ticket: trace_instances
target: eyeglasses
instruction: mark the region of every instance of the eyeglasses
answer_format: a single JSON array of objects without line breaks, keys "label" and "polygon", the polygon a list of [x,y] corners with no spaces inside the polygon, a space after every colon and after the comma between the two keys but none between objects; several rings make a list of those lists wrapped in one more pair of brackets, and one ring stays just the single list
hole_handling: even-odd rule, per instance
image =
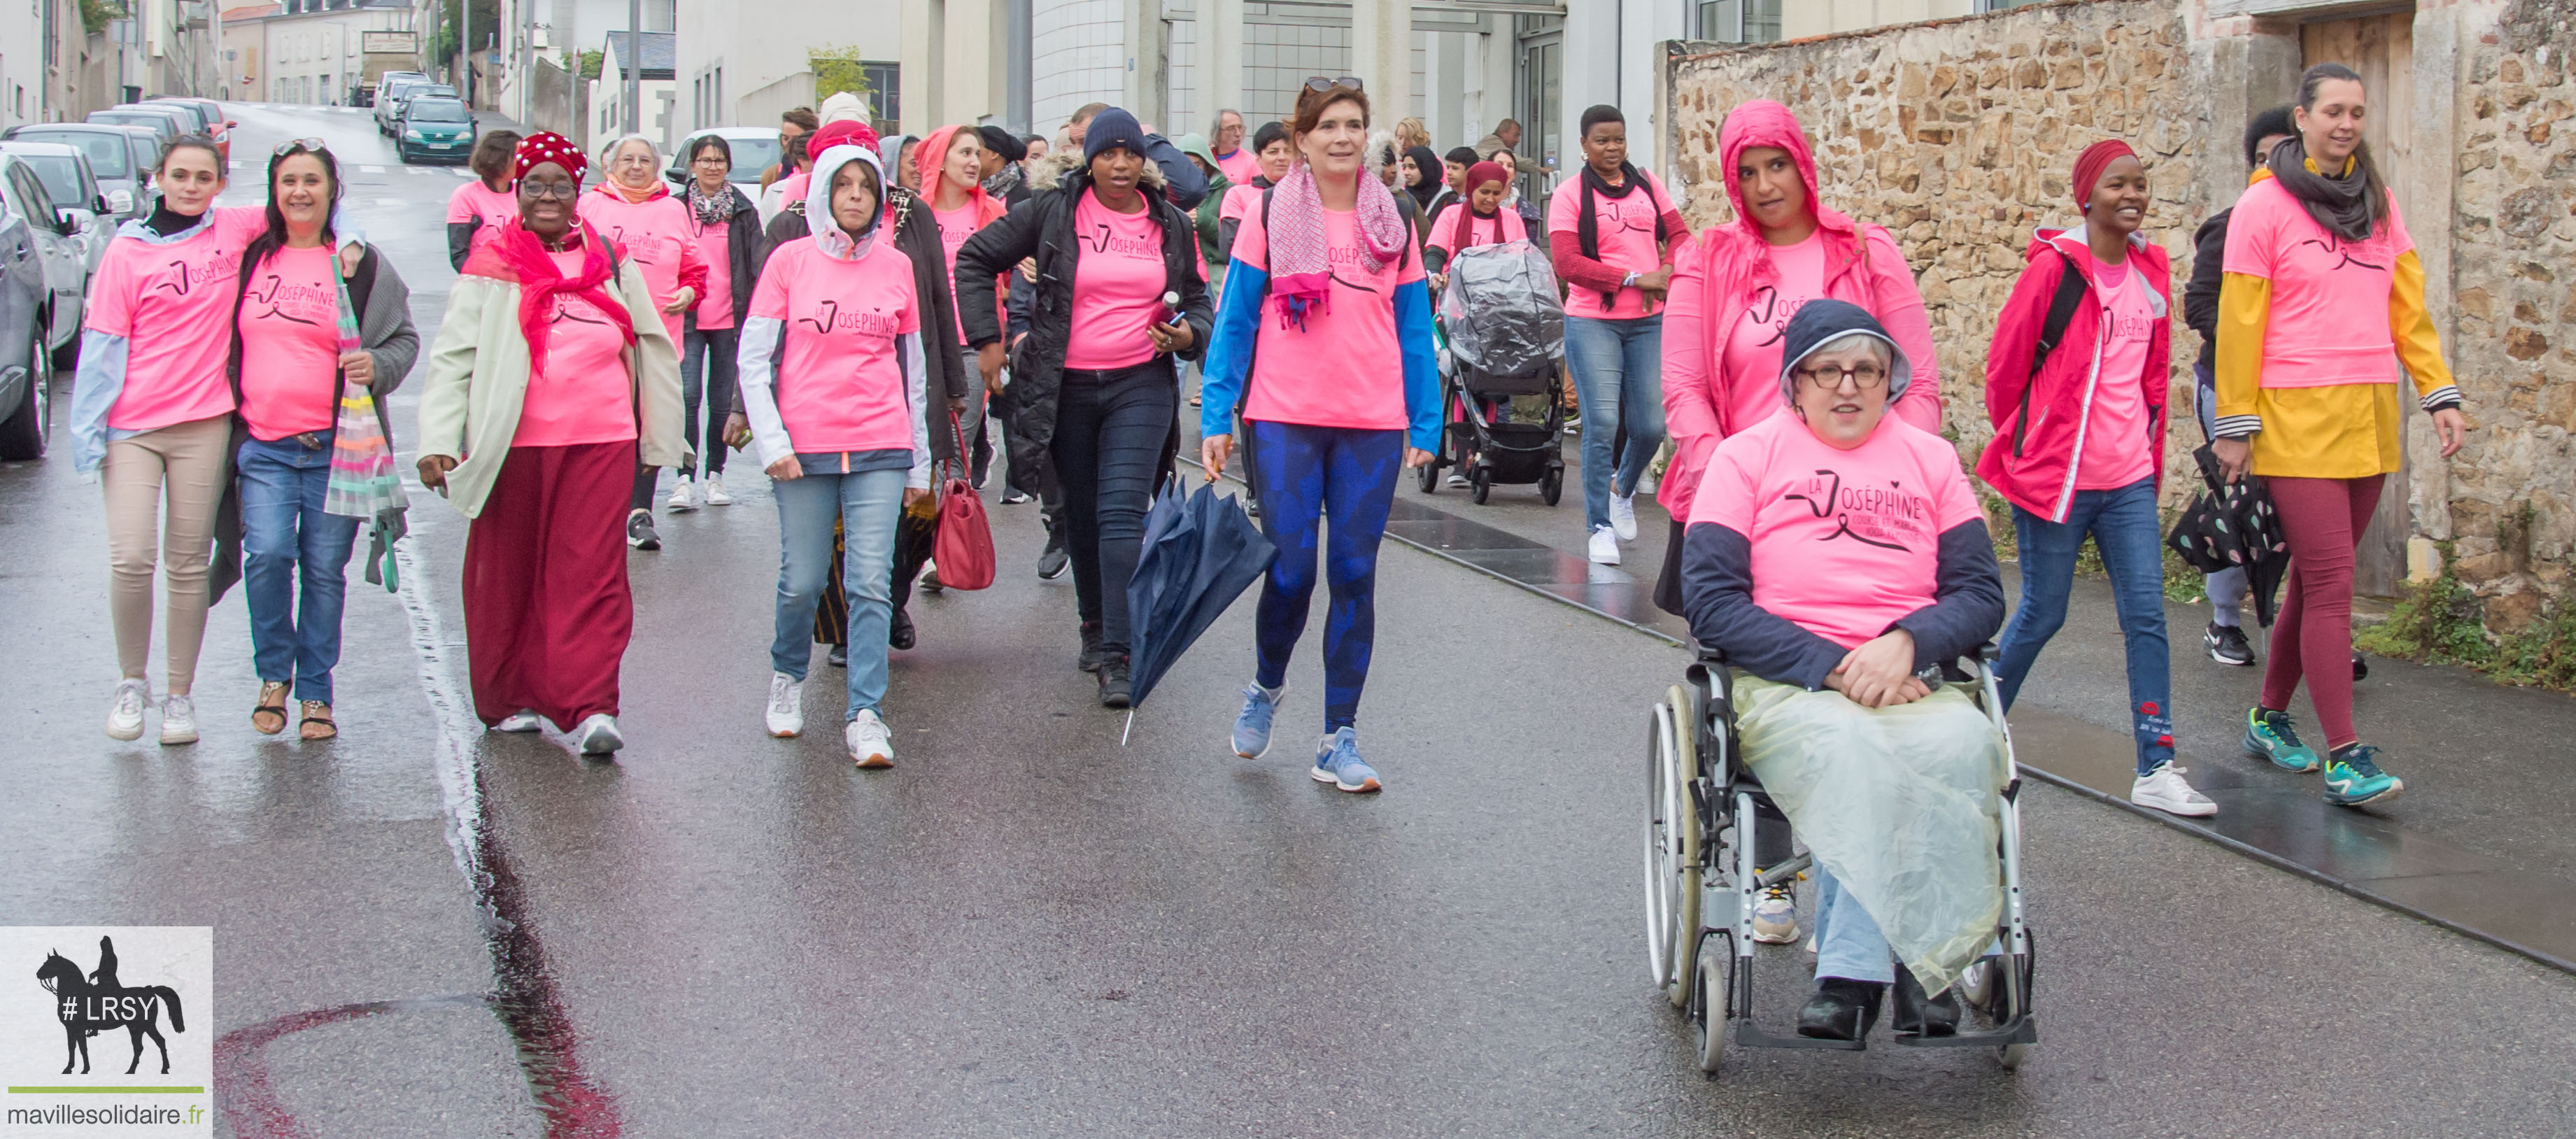
[{"label": "eyeglasses", "polygon": [[706,152],[692,160],[693,165],[729,165],[729,161],[721,155],[713,152]]},{"label": "eyeglasses", "polygon": [[574,181],[536,181],[522,179],[519,192],[532,199],[555,198],[572,201],[578,197],[579,183]]},{"label": "eyeglasses", "polygon": [[1890,373],[1874,363],[1864,363],[1847,368],[1827,365],[1800,368],[1796,374],[1803,383],[1820,392],[1838,391],[1845,380],[1850,380],[1858,390],[1865,393],[1885,388],[1891,379]]},{"label": "eyeglasses", "polygon": [[1356,91],[1364,90],[1363,81],[1357,76],[1344,76],[1333,78],[1314,76],[1306,80],[1305,85],[1306,90],[1320,93],[1329,92],[1339,87],[1347,88]]},{"label": "eyeglasses", "polygon": [[320,153],[327,153],[328,149],[326,142],[317,136],[290,140],[279,145],[273,152],[273,157],[284,157],[297,152]]}]

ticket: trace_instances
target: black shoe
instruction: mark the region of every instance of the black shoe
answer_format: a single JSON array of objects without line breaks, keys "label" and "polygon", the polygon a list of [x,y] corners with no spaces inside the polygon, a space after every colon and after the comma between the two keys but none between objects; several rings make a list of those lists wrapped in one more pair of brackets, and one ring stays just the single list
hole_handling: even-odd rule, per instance
[{"label": "black shoe", "polygon": [[1038,562],[1037,573],[1043,580],[1055,580],[1061,578],[1069,569],[1069,545],[1062,524],[1048,526],[1049,538]]},{"label": "black shoe", "polygon": [[1131,706],[1130,662],[1126,653],[1105,654],[1098,675],[1101,705],[1106,708],[1123,709]]},{"label": "black shoe", "polygon": [[892,611],[889,627],[889,646],[896,650],[909,650],[915,647],[917,636],[914,624],[905,609],[897,608]]},{"label": "black shoe", "polygon": [[2207,626],[2204,635],[2204,644],[2211,659],[2222,664],[2234,666],[2250,666],[2256,663],[2256,658],[2241,627],[2220,625],[2213,622]]},{"label": "black shoe", "polygon": [[2352,655],[2353,680],[2358,681],[2366,679],[2369,674],[2369,667],[2365,657],[2356,649]]},{"label": "black shoe", "polygon": [[1082,622],[1080,627],[1081,649],[1077,667],[1084,672],[1097,672],[1101,667],[1104,656],[1102,648],[1102,628],[1099,621]]},{"label": "black shoe", "polygon": [[633,510],[627,525],[627,539],[631,548],[648,551],[656,551],[661,548],[650,511]]},{"label": "black shoe", "polygon": [[848,651],[846,645],[831,645],[827,654],[827,664],[831,667],[846,669],[848,660]]},{"label": "black shoe", "polygon": [[1818,979],[1818,992],[1804,1004],[1798,1013],[1798,1032],[1803,1037],[1854,1042],[1865,1038],[1877,1017],[1884,985],[1832,977]]},{"label": "black shoe", "polygon": [[1936,997],[1927,997],[1920,983],[1902,963],[1896,966],[1896,979],[1891,1025],[1896,1032],[1931,1037],[1955,1036],[1961,1012],[1955,984]]}]

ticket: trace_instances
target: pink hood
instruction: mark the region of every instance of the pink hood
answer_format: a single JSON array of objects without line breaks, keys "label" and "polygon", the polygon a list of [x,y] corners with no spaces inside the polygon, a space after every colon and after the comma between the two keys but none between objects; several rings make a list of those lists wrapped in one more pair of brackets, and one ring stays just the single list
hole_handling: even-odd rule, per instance
[{"label": "pink hood", "polygon": [[1779,272],[1758,224],[1752,220],[1733,172],[1743,152],[1761,146],[1787,150],[1799,170],[1824,243],[1826,296],[1858,304],[1881,322],[1912,364],[1911,382],[1893,410],[1908,423],[1938,434],[1941,416],[1937,360],[1921,298],[1901,250],[1883,227],[1861,224],[1821,202],[1812,147],[1792,111],[1774,100],[1751,100],[1730,110],[1719,133],[1720,168],[1734,217],[1704,230],[1677,257],[1662,328],[1664,404],[1675,453],[1656,497],[1673,518],[1686,520],[1709,455],[1721,439],[1753,424],[1734,422],[1738,398],[1778,390],[1779,377],[1725,375],[1724,347],[1737,322],[1762,288],[1778,283]]}]

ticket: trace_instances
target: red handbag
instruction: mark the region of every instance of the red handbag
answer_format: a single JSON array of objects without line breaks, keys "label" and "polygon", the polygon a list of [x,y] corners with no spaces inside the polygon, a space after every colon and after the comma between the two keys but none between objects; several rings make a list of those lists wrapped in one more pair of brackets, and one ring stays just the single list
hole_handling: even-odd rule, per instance
[{"label": "red handbag", "polygon": [[975,590],[990,587],[996,579],[996,560],[984,504],[964,475],[968,453],[957,416],[952,412],[952,431],[956,444],[957,466],[944,484],[933,553],[941,586],[948,589]]}]

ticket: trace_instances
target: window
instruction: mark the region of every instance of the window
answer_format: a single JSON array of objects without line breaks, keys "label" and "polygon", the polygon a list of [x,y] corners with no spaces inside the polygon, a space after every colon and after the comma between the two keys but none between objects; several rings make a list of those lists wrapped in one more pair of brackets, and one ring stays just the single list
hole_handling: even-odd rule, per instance
[{"label": "window", "polygon": [[1695,6],[1697,25],[1694,35],[1701,40],[1731,43],[1767,43],[1780,39],[1781,0],[1703,0]]},{"label": "window", "polygon": [[896,62],[863,62],[862,67],[869,90],[868,98],[871,116],[877,123],[891,124],[900,120],[899,88],[900,68]]}]

